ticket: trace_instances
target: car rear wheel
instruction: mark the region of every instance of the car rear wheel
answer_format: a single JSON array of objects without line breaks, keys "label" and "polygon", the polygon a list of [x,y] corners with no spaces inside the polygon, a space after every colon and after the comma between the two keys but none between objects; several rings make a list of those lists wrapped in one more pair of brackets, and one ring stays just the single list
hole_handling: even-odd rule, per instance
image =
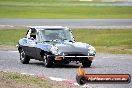
[{"label": "car rear wheel", "polygon": [[44,66],[47,67],[51,67],[53,64],[53,57],[52,57],[45,55],[43,57],[44,61],[42,62],[44,62]]},{"label": "car rear wheel", "polygon": [[20,57],[21,63],[26,64],[28,64],[30,60],[30,58],[26,55],[24,50],[22,48],[20,51]]},{"label": "car rear wheel", "polygon": [[89,61],[83,61],[82,63],[83,67],[90,67],[92,62],[93,61],[87,60]]}]

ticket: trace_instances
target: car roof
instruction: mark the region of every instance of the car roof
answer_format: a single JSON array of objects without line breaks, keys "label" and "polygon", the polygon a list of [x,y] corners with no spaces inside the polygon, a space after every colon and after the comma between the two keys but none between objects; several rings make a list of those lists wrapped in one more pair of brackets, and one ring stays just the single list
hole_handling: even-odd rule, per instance
[{"label": "car roof", "polygon": [[41,30],[48,29],[70,29],[68,27],[60,26],[30,26],[31,29]]}]

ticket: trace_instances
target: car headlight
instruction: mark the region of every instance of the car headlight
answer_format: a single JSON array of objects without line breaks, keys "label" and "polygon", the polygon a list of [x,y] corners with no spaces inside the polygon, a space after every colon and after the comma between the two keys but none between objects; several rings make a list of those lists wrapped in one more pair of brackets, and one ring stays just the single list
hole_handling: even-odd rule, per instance
[{"label": "car headlight", "polygon": [[52,46],[50,50],[52,53],[52,54],[57,55],[59,55],[61,53],[59,49],[57,48],[59,47],[53,46]]},{"label": "car headlight", "polygon": [[95,48],[92,46],[91,45],[88,49],[90,50],[88,51],[95,51]]},{"label": "car headlight", "polygon": [[88,49],[88,51],[89,49],[88,54],[93,55],[97,54],[96,53],[96,51],[94,47],[92,46],[91,45]]}]

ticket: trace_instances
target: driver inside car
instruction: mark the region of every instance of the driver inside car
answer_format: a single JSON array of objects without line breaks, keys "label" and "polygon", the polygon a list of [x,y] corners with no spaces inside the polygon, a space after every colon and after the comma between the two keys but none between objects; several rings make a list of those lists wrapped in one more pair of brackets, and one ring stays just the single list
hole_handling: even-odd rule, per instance
[{"label": "driver inside car", "polygon": [[36,39],[36,30],[34,29],[31,30],[30,38],[32,39]]}]

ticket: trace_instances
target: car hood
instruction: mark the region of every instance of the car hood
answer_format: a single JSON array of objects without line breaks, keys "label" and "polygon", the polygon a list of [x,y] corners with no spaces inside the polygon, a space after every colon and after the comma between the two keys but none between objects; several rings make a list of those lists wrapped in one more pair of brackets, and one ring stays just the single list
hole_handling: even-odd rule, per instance
[{"label": "car hood", "polygon": [[61,44],[56,44],[55,46],[62,52],[66,54],[86,54],[87,56],[88,52],[88,47],[91,46],[85,43],[77,42],[65,42]]}]

